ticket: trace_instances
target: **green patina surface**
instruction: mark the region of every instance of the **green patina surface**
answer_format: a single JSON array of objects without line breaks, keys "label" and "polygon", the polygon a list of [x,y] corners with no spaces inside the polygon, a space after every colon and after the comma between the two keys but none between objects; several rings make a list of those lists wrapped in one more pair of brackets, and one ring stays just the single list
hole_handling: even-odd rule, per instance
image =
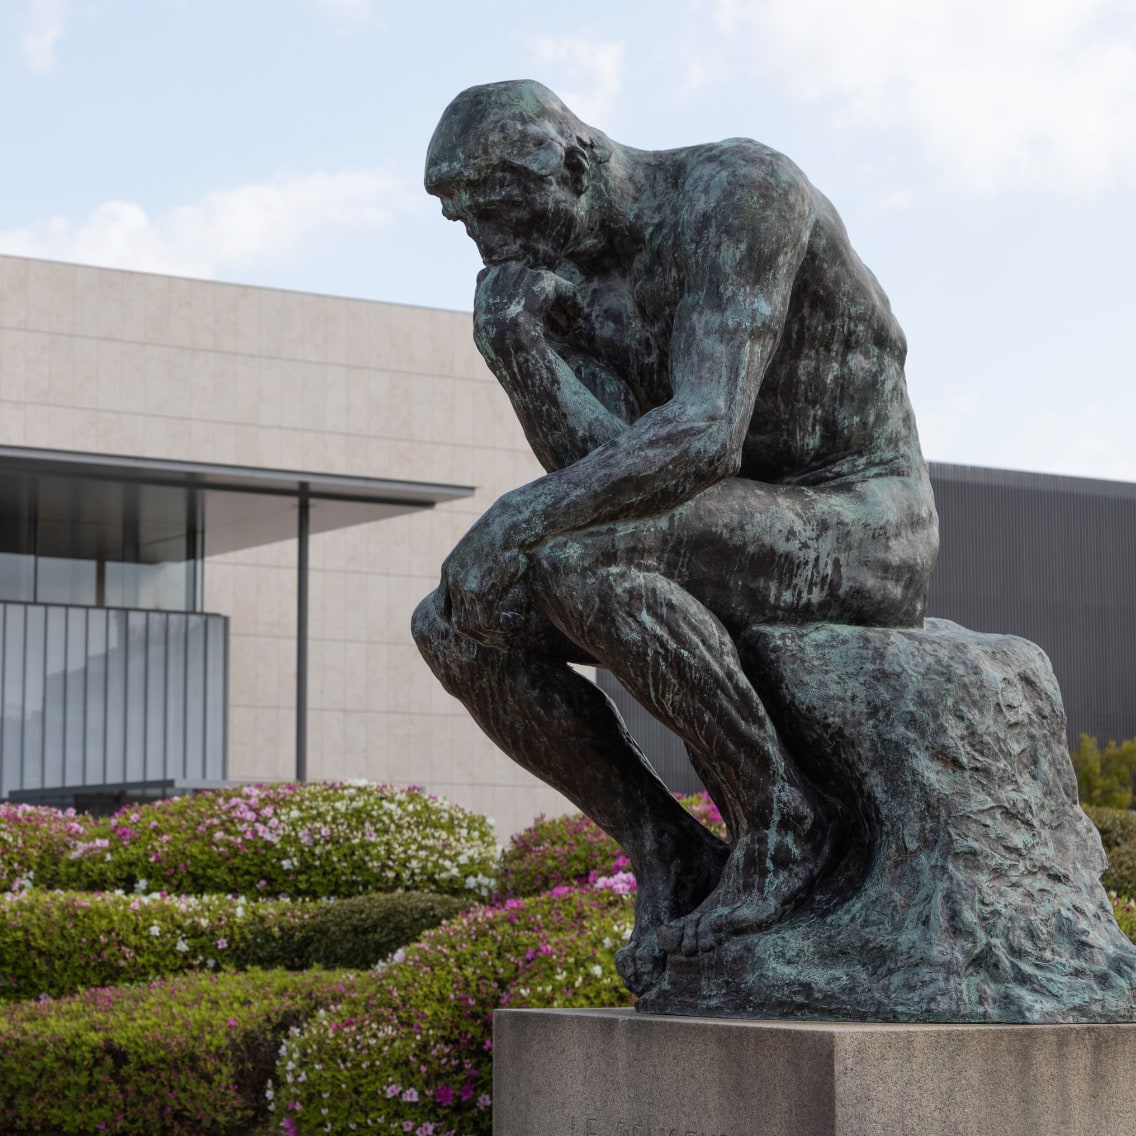
[{"label": "green patina surface", "polygon": [[[702,1012],[740,1012],[724,989],[683,1002],[679,976],[716,968],[740,990],[762,982],[757,956],[737,944],[774,940],[838,875],[850,890],[864,885],[845,873],[850,835],[833,822],[831,800],[841,792],[809,775],[814,756],[793,742],[793,716],[772,714],[762,677],[739,656],[738,644],[755,625],[919,628],[937,546],[937,516],[904,379],[906,342],[882,289],[854,251],[837,212],[787,157],[746,138],[653,153],[625,146],[579,120],[551,91],[529,80],[470,88],[448,107],[429,146],[424,182],[448,219],[462,223],[483,257],[474,300],[473,337],[514,408],[545,475],[497,500],[444,561],[439,586],[414,613],[414,638],[437,676],[508,755],[574,801],[627,849],[639,881],[635,934],[618,959],[625,982],[658,1004]],[[708,834],[675,803],[608,701],[571,663],[601,663],[685,742],[693,764],[728,821],[730,845]],[[819,704],[845,707],[852,680],[835,667],[807,676]],[[927,718],[927,733],[906,735],[914,764],[929,763],[939,741]],[[928,676],[930,702],[945,698]]]}]

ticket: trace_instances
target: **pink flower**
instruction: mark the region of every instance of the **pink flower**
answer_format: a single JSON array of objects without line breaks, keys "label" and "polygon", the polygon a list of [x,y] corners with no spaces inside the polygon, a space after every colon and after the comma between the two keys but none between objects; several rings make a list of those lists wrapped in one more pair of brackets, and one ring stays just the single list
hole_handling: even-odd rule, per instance
[{"label": "pink flower", "polygon": [[449,1106],[453,1104],[454,1098],[454,1093],[453,1088],[448,1085],[443,1085],[435,1090],[434,1098],[436,1103],[445,1106]]},{"label": "pink flower", "polygon": [[472,1084],[467,1083],[462,1085],[459,1095],[462,1102],[468,1102],[474,1096],[474,1088]]},{"label": "pink flower", "polygon": [[398,1097],[401,1092],[401,1086],[397,1084],[391,1084],[386,1087],[385,1094],[388,1099]]},{"label": "pink flower", "polygon": [[217,940],[217,944],[218,949],[226,949],[228,944],[226,938],[221,938]]},{"label": "pink flower", "polygon": [[405,1102],[413,1103],[418,1101],[419,1097],[417,1091],[413,1088],[409,1088],[402,1093],[401,1099]]},{"label": "pink flower", "polygon": [[492,1100],[491,1095],[483,1093],[478,1097],[477,1104],[477,1108],[487,1108],[491,1106]]}]

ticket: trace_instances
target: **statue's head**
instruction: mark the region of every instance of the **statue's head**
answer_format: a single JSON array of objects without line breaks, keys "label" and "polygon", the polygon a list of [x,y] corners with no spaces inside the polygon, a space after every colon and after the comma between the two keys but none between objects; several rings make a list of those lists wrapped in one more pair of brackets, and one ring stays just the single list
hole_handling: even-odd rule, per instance
[{"label": "statue's head", "polygon": [[517,259],[533,265],[552,266],[573,247],[584,221],[587,194],[597,166],[610,158],[610,144],[603,134],[583,124],[554,93],[535,81],[523,80],[472,87],[458,95],[444,112],[428,148],[425,175],[426,191],[440,198],[445,217],[463,222],[486,263]]}]

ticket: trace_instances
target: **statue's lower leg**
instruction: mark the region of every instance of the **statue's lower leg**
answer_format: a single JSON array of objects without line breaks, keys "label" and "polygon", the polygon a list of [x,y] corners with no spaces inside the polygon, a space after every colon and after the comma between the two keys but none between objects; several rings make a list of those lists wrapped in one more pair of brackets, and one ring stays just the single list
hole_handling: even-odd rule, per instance
[{"label": "statue's lower leg", "polygon": [[463,703],[491,739],[523,767],[565,795],[617,841],[631,860],[637,879],[635,930],[617,960],[623,980],[636,993],[651,988],[661,971],[663,957],[655,941],[655,930],[694,909],[716,887],[730,850],[681,807],[654,772],[604,693],[557,658],[523,650],[499,650],[482,646],[460,636],[438,617],[428,596],[415,613],[413,627],[419,648],[443,686]]},{"label": "statue's lower leg", "polygon": [[728,937],[764,929],[788,913],[811,886],[828,856],[827,832],[758,695],[744,673],[733,642],[721,621],[680,587],[659,575],[619,567],[590,572],[584,587],[569,588],[564,575],[547,571],[540,599],[551,619],[567,636],[609,667],[631,693],[686,742],[697,771],[724,813],[733,839],[731,855],[716,889],[692,912],[679,914],[657,937],[663,949],[688,953],[711,949]]}]

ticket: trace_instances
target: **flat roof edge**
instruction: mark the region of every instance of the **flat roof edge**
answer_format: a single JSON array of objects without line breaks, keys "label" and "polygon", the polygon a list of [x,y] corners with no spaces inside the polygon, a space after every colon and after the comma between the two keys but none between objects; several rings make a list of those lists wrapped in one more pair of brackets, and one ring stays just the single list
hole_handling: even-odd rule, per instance
[{"label": "flat roof edge", "polygon": [[935,461],[928,461],[928,466],[933,480],[946,481],[992,487],[1073,492],[1107,497],[1136,498],[1136,483],[1112,479],[1097,478],[1075,475],[1036,472]]},{"label": "flat roof edge", "polygon": [[0,470],[61,475],[70,474],[243,493],[263,493],[281,496],[341,500],[426,507],[472,496],[477,487],[462,485],[248,466],[241,466],[72,451],[52,450],[0,445]]}]

